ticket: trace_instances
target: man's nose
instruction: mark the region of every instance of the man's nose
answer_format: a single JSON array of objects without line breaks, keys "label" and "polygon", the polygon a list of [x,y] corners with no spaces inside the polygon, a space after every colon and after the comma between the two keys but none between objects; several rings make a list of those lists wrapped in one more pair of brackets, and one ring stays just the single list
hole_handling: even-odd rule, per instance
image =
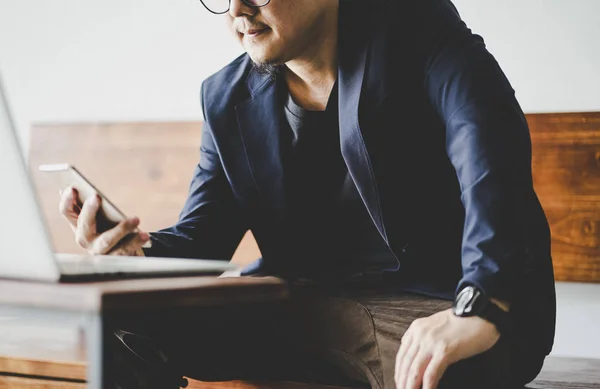
[{"label": "man's nose", "polygon": [[229,13],[231,17],[236,18],[234,17],[251,16],[256,13],[256,8],[248,6],[246,3],[241,0],[231,0],[230,2]]}]

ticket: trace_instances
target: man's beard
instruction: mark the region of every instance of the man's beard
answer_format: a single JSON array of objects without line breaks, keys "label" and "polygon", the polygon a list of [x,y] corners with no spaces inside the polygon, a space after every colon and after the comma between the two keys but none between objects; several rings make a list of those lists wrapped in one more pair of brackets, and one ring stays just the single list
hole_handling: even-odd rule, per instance
[{"label": "man's beard", "polygon": [[283,65],[281,65],[270,63],[259,63],[253,62],[253,67],[259,74],[268,75],[272,80],[276,79],[278,74],[281,73],[281,72]]}]

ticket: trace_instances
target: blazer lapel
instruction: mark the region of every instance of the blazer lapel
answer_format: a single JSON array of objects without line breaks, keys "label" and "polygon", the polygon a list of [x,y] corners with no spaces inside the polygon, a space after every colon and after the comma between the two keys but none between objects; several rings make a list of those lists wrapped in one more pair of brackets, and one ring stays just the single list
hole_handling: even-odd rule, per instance
[{"label": "blazer lapel", "polygon": [[261,200],[265,205],[264,210],[275,210],[275,216],[280,217],[284,215],[285,207],[285,198],[282,159],[282,145],[281,136],[284,117],[281,104],[281,89],[276,82],[265,75],[261,75],[252,70],[248,80],[248,87],[252,94],[248,100],[236,106],[236,112],[239,128],[247,159],[252,171],[254,180]]},{"label": "blazer lapel", "polygon": [[[350,174],[370,215],[383,238],[387,241],[375,178],[370,158],[364,141],[363,132],[368,124],[367,118],[377,111],[377,107],[386,99],[384,55],[379,55],[385,44],[385,34],[373,28],[356,29],[357,25],[376,24],[376,17],[373,11],[365,12],[364,6],[352,0],[340,0],[338,57],[339,115],[341,151]],[[247,82],[251,98],[236,106],[237,120],[247,159],[253,173],[253,178],[260,198],[266,204],[265,209],[273,209],[277,218],[285,216],[285,194],[282,149],[283,145],[282,134],[285,122],[282,106],[283,97],[280,83],[285,81],[281,78],[276,82],[268,76],[259,74],[252,69]],[[374,31],[370,36],[363,31]]]},{"label": "blazer lapel", "polygon": [[[379,55],[385,44],[384,35],[376,31],[368,37],[363,31],[373,31],[375,20],[373,15],[365,15],[365,8],[360,2],[340,1],[339,50],[338,54],[339,66],[338,78],[339,86],[339,117],[341,150],[349,172],[368,211],[382,237],[387,243],[387,236],[384,225],[377,186],[371,161],[363,135],[365,124],[363,118],[368,118],[386,98],[384,55]],[[372,28],[356,28],[357,25],[364,26],[367,22]]]}]

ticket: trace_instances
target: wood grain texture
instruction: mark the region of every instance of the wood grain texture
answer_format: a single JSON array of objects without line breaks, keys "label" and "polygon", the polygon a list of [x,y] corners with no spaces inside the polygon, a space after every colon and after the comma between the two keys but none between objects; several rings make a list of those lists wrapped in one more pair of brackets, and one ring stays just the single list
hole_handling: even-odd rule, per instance
[{"label": "wood grain texture", "polygon": [[246,303],[259,303],[279,301],[288,297],[287,286],[283,280],[273,277],[200,277],[160,278],[123,280],[70,284],[59,284],[5,280],[0,280],[0,304],[29,307],[91,312],[99,312],[147,310],[175,308],[187,308]]},{"label": "wood grain texture", "polygon": [[535,189],[545,211],[551,228],[553,259],[556,279],[560,281],[600,282],[600,113],[561,113],[559,114],[537,114],[527,115],[532,141],[532,166]]},{"label": "wood grain texture", "polygon": [[18,357],[11,357],[5,356],[0,358],[0,375],[3,373],[14,373],[29,376],[39,376],[60,379],[78,379],[85,380],[86,374],[86,363],[50,360],[34,360]]},{"label": "wood grain texture", "polygon": [[[65,253],[82,253],[82,249],[76,244],[71,230],[58,211],[58,188],[50,180],[37,170],[37,166],[46,163],[69,163],[75,166],[126,214],[140,217],[140,228],[147,231],[153,231],[170,226],[175,223],[186,198],[193,171],[199,160],[200,137],[202,124],[198,122],[165,122],[161,123],[98,123],[51,125],[37,125],[32,128],[29,160],[31,171],[46,221],[50,228],[55,251]],[[247,233],[231,261],[241,264],[248,263],[261,256],[252,234]]]},{"label": "wood grain texture", "polygon": [[9,374],[49,379],[72,380],[85,381],[87,360],[84,334],[77,324],[66,321],[58,322],[54,320],[46,320],[39,317],[32,317],[23,312],[7,314],[4,310],[0,310],[0,363],[0,375]]},{"label": "wood grain texture", "polygon": [[589,388],[600,389],[600,360],[573,358],[558,358],[548,357],[545,362],[543,370],[534,382],[527,386],[532,388],[547,389],[554,389]]},{"label": "wood grain texture", "polygon": [[0,317],[0,364],[0,374],[7,373],[52,378],[76,380],[85,380],[86,374],[86,355],[85,344],[83,340],[83,334],[77,326],[69,326],[64,323],[53,323],[45,322],[29,317]]},{"label": "wood grain texture", "polygon": [[[192,171],[198,160],[201,122],[174,122],[170,123],[141,123],[40,125],[33,127],[30,160],[33,169],[40,163],[69,162],[79,167],[101,190],[127,213],[140,216],[143,229],[151,231],[171,225],[175,221],[185,199]],[[546,212],[552,231],[552,249],[557,281],[600,282],[600,113],[527,114],[532,140],[532,166],[535,189]],[[57,189],[34,169],[33,174],[47,222],[51,226],[53,241],[58,252],[80,252],[70,230],[57,211]],[[233,262],[245,264],[260,256],[260,252],[252,236],[249,232],[243,239],[234,256]]]},{"label": "wood grain texture", "polygon": [[22,377],[4,376],[0,375],[0,389],[86,389],[86,383],[71,382],[41,379]]}]

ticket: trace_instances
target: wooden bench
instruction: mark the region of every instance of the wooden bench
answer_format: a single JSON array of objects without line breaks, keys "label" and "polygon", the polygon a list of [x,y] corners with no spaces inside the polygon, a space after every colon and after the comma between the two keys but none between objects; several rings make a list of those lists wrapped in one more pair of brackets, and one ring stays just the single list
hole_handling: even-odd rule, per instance
[{"label": "wooden bench", "polygon": [[[62,252],[81,252],[75,243],[71,231],[56,210],[58,197],[56,188],[35,169],[41,163],[70,162],[79,168],[128,214],[135,214],[142,219],[142,228],[151,231],[170,225],[175,222],[185,199],[192,172],[198,161],[200,141],[201,122],[175,122],[171,123],[108,123],[49,125],[34,125],[31,136],[30,163],[47,222],[51,229],[56,250]],[[533,159],[532,164],[535,187],[551,225],[553,258],[557,281],[586,282],[600,282],[600,113],[527,114],[531,130]],[[234,262],[247,263],[261,255],[252,236],[248,232],[234,256]]]},{"label": "wooden bench", "polygon": [[[75,164],[127,213],[141,217],[143,229],[150,231],[170,225],[175,221],[185,199],[192,171],[198,160],[201,122],[176,122],[172,123],[98,123],[39,125],[33,127],[30,160],[31,168],[47,222],[51,229],[54,246],[59,252],[80,252],[73,239],[72,233],[57,211],[58,194],[54,186],[37,172],[36,168],[40,163],[69,162]],[[535,187],[550,222],[553,238],[552,245],[556,279],[560,281],[585,282],[600,282],[600,113],[572,113],[526,115],[530,125],[533,148],[533,159],[532,163]],[[600,388],[600,365],[598,361],[549,358],[540,377],[532,384],[530,388]],[[37,361],[16,358],[0,358],[0,371],[29,376],[42,375],[49,369],[55,372],[53,378],[77,376],[78,382],[70,381],[58,386],[25,383],[21,387],[71,388],[83,386],[82,359],[72,358],[67,362],[47,360]],[[256,384],[239,382],[215,383],[191,382],[190,388],[306,388],[304,384]],[[261,255],[252,236],[249,232],[236,251],[233,262],[247,263]],[[0,389],[18,387],[8,382],[17,378],[0,375]],[[22,365],[28,367],[20,373]]]}]

